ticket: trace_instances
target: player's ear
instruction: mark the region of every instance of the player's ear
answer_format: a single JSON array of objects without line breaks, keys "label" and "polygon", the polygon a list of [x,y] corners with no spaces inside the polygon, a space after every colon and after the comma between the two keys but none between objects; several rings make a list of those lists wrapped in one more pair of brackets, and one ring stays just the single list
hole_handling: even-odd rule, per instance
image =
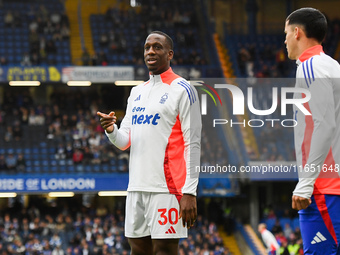
[{"label": "player's ear", "polygon": [[300,32],[299,31],[299,27],[296,26],[294,29],[294,35],[295,39],[298,39],[299,37]]},{"label": "player's ear", "polygon": [[174,53],[174,51],[173,50],[169,50],[168,55],[168,61],[172,60]]},{"label": "player's ear", "polygon": [[296,26],[294,29],[294,33],[295,39],[297,39],[301,38],[301,37],[304,33],[304,29],[303,31],[302,27]]}]

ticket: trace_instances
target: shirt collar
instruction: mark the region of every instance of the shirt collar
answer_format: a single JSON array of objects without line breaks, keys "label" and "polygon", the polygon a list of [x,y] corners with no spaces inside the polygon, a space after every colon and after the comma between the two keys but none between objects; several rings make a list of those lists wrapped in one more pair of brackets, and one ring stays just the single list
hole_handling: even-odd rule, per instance
[{"label": "shirt collar", "polygon": [[158,75],[155,75],[149,74],[150,76],[150,81],[155,81],[156,83],[159,82],[164,82],[164,81],[169,79],[167,78],[174,75],[174,72],[173,72],[171,67],[169,67],[169,69],[162,73]]},{"label": "shirt collar", "polygon": [[311,47],[305,50],[300,56],[296,62],[297,64],[298,65],[312,57],[316,55],[321,55],[319,54],[324,53],[322,46],[323,45],[318,45]]}]

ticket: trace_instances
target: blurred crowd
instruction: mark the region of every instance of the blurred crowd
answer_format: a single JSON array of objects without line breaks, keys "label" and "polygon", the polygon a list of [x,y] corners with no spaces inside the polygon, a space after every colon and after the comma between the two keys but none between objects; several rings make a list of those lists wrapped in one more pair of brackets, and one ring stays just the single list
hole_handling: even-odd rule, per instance
[{"label": "blurred crowd", "polygon": [[[67,206],[52,208],[46,211],[36,206],[32,205],[30,207],[22,209],[15,213],[11,213],[5,210],[0,217],[0,255],[7,255],[15,254],[32,255],[103,255],[130,254],[130,249],[127,240],[124,235],[124,212],[118,207],[112,213],[104,206],[100,206],[96,209],[91,207],[88,208],[83,206],[76,211],[70,210]],[[206,255],[231,255],[227,247],[224,246],[222,239],[219,234],[216,224],[206,219],[199,215],[195,224],[189,231],[188,239],[180,239],[179,254]]]},{"label": "blurred crowd", "polygon": [[228,248],[224,245],[223,241],[219,233],[216,225],[213,221],[209,221],[201,216],[199,215],[196,222],[194,227],[189,230],[188,238],[180,240],[179,251],[179,255],[187,255],[185,254],[192,255],[232,255]]},{"label": "blurred crowd", "polygon": [[[7,10],[4,16],[4,23],[7,28],[11,28],[22,27],[23,25],[27,26],[29,47],[22,57],[20,64],[23,66],[31,66],[43,64],[47,64],[51,65],[56,64],[55,58],[47,58],[52,55],[55,56],[57,53],[56,41],[61,41],[68,40],[70,36],[69,20],[65,12],[56,10],[50,11],[42,4],[38,7],[37,5],[30,5],[25,15],[22,15],[19,11]],[[6,58],[2,56],[0,59],[0,65],[14,64],[8,62]]]},{"label": "blurred crowd", "polygon": [[50,64],[57,64],[48,62],[47,61],[47,55],[57,54],[57,48],[55,44],[56,41],[68,40],[70,36],[69,21],[67,16],[65,12],[60,13],[58,12],[49,12],[44,5],[40,5],[39,9],[36,10],[31,6],[27,13],[27,17],[29,24],[29,36],[30,52],[25,53],[22,60],[21,65],[26,66],[34,65],[38,65],[43,63]]},{"label": "blurred crowd", "polygon": [[[262,50],[256,55],[256,44],[248,44],[244,45],[240,44],[238,46],[238,66],[240,70],[242,77],[270,78],[286,77],[290,76],[291,66],[287,56],[287,53],[284,47],[279,48],[274,44],[268,44],[261,46]],[[271,62],[274,65],[270,65]]]},{"label": "blurred crowd", "polygon": [[[238,53],[237,56],[238,67],[242,77],[269,78],[294,77],[296,67],[294,61],[288,59],[287,52],[284,44],[284,38],[282,38],[282,42],[279,44],[268,41],[266,41],[259,43],[251,43],[249,42],[244,44],[240,43],[237,44]],[[334,55],[339,39],[340,23],[339,19],[328,21],[329,25],[327,34],[323,43],[324,51],[328,54],[332,56]]]},{"label": "blurred crowd", "polygon": [[[188,9],[188,5],[190,5],[190,1],[174,4],[174,2],[166,0],[143,5],[137,8],[132,8],[128,5],[124,5],[124,2],[118,4],[113,7],[108,9],[105,14],[105,21],[113,25],[114,29],[109,29],[99,37],[99,47],[91,57],[87,49],[84,49],[82,56],[83,65],[106,65],[110,62],[107,57],[107,52],[111,54],[125,54],[125,57],[120,64],[144,65],[143,56],[143,47],[146,36],[152,31],[156,30],[160,30],[169,34],[174,41],[174,48],[176,56],[171,62],[176,65],[203,65],[208,64],[203,54],[199,54],[197,50],[202,50],[201,40],[197,40],[197,34],[198,20],[194,9]],[[128,29],[129,37],[125,30]]]},{"label": "blurred crowd", "polygon": [[[126,172],[129,155],[128,150],[123,152],[110,144],[101,127],[97,116],[99,97],[92,92],[82,92],[72,93],[66,96],[64,92],[55,92],[50,96],[51,103],[45,105],[35,103],[27,90],[18,94],[6,92],[3,103],[0,107],[0,128],[5,131],[2,138],[5,146],[12,147],[16,144],[23,149],[26,147],[31,147],[42,142],[52,143],[54,149],[53,153],[56,160],[66,162],[70,162],[74,165],[82,166],[88,164],[108,164],[113,160],[122,160],[126,163],[117,170],[121,172]],[[25,159],[22,154],[15,154],[10,153],[6,159],[0,152],[0,170],[22,170],[25,166]],[[37,134],[41,139],[37,141],[32,140],[33,135],[42,131],[44,134]],[[37,130],[31,130],[29,134],[26,127],[35,127]],[[24,130],[26,130],[26,135],[24,136]],[[121,119],[120,115],[118,123]]]},{"label": "blurred crowd", "polygon": [[45,213],[37,207],[32,206],[14,215],[6,213],[0,217],[0,254],[4,255],[15,254],[35,255],[39,254],[48,255],[87,255],[91,254],[96,255],[103,255],[128,254],[129,248],[126,238],[124,236],[124,216],[122,211],[118,208],[112,214],[104,207],[100,207],[96,209],[88,209],[84,207],[73,216],[66,206],[62,211],[57,214],[53,213]]},{"label": "blurred crowd", "polygon": [[[269,231],[273,233],[277,241],[280,246],[280,254],[285,255],[303,255],[303,245],[300,228],[299,226],[292,226],[291,221],[289,220],[293,220],[293,215],[291,215],[289,210],[285,210],[283,215],[280,217],[278,217],[273,209],[269,209],[265,215],[264,221],[269,220],[276,221],[272,226],[267,226]],[[298,222],[298,217],[294,219]]]}]

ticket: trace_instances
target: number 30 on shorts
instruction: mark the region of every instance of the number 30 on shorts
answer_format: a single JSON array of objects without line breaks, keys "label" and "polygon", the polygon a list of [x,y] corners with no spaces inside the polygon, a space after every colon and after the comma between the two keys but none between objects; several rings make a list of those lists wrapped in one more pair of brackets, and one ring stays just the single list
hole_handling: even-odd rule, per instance
[{"label": "number 30 on shorts", "polygon": [[160,215],[160,216],[162,220],[160,220],[157,222],[161,225],[164,225],[168,223],[168,220],[171,225],[174,225],[178,223],[179,213],[178,215],[178,210],[175,208],[171,208],[168,212],[166,208],[161,208],[163,209],[158,209],[158,212],[162,213]]}]

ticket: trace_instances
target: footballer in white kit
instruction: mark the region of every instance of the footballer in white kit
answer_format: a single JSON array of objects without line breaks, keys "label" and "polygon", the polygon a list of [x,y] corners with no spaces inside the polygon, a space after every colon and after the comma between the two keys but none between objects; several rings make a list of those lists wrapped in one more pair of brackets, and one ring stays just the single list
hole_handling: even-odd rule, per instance
[{"label": "footballer in white kit", "polygon": [[[197,92],[187,81],[177,75],[170,68],[165,72],[159,75],[150,75],[150,80],[135,87],[131,91],[125,116],[119,129],[115,127],[113,132],[107,135],[112,143],[122,149],[130,147],[129,183],[128,187],[127,212],[135,211],[149,203],[153,210],[144,212],[145,216],[135,213],[126,213],[126,237],[148,236],[162,238],[179,238],[186,237],[186,228],[182,227],[178,220],[179,202],[183,194],[190,194],[195,196],[198,182],[198,178],[193,176],[195,170],[194,166],[199,165],[201,122]],[[150,229],[142,232],[138,226],[138,232],[132,231],[131,226],[140,225],[139,220],[146,221]],[[150,233],[151,229],[158,230],[157,233]],[[135,201],[144,201],[141,205]],[[153,223],[149,221],[155,219]]]},{"label": "footballer in white kit", "polygon": [[[123,150],[130,147],[129,176],[128,194],[126,204],[125,235],[129,238],[129,242],[132,248],[132,253],[140,251],[144,254],[160,251],[166,251],[170,254],[177,253],[179,238],[187,237],[187,227],[192,226],[197,217],[196,192],[198,181],[198,174],[194,168],[200,164],[201,118],[197,90],[187,81],[173,72],[170,66],[170,61],[173,56],[173,43],[170,37],[162,32],[154,31],[147,37],[144,47],[144,56],[145,62],[150,72],[150,79],[132,89],[129,97],[125,115],[119,128],[115,125],[116,119],[113,112],[109,114],[98,113],[101,123],[109,139],[114,145]],[[145,252],[146,248],[150,252]]]}]

